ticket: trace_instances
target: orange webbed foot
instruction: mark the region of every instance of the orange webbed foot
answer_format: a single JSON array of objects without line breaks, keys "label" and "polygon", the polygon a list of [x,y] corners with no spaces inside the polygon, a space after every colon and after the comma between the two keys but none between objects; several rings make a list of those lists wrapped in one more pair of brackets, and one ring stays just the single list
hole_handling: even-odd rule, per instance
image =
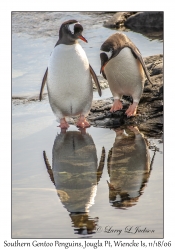
[{"label": "orange webbed foot", "polygon": [[80,117],[78,121],[76,126],[79,128],[87,128],[91,126],[89,122],[86,120],[84,115],[80,115]]},{"label": "orange webbed foot", "polygon": [[60,127],[62,129],[68,129],[69,128],[69,124],[66,122],[65,118],[61,118],[60,121],[60,125],[57,127]]},{"label": "orange webbed foot", "polygon": [[118,110],[121,110],[123,107],[122,103],[119,99],[115,99],[117,100],[114,100],[113,106],[111,107],[110,112],[114,112]]},{"label": "orange webbed foot", "polygon": [[130,105],[128,109],[127,109],[125,113],[128,117],[133,116],[135,116],[137,112],[138,103],[134,102],[134,103]]}]

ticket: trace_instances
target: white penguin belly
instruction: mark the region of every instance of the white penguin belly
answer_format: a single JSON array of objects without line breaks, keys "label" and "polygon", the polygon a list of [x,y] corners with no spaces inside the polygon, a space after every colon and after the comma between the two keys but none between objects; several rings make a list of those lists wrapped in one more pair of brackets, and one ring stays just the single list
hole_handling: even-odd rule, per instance
[{"label": "white penguin belly", "polygon": [[48,78],[47,76],[48,84],[48,91],[50,104],[55,115],[59,118],[72,115],[72,116],[80,114],[87,114],[89,111],[91,106],[93,94],[92,81],[89,68],[89,63],[85,53],[81,46],[79,44],[69,45],[64,45],[62,44],[55,47],[53,52],[51,55],[48,66]]},{"label": "white penguin belly", "polygon": [[143,69],[139,60],[134,57],[130,49],[131,48],[123,48],[117,56],[111,59],[107,64],[104,69],[111,91],[114,97],[119,98],[121,98],[123,94],[124,95],[128,95],[133,97],[134,101],[138,101],[139,102],[143,89],[144,85],[144,80],[145,78]]},{"label": "white penguin belly", "polygon": [[67,200],[61,199],[61,200],[65,207],[69,212],[88,212],[89,207],[94,204],[94,200],[96,195],[97,187],[97,166],[98,162],[96,148],[92,137],[88,134],[83,135],[77,131],[70,131],[63,134],[57,135],[56,140],[55,138],[52,154],[53,163],[52,166],[53,173],[56,189],[66,194],[70,198]]}]

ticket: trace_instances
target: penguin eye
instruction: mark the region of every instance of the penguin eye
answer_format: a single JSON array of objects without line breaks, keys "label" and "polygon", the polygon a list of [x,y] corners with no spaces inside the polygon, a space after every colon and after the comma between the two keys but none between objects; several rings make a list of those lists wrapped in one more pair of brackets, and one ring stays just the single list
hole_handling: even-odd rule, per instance
[{"label": "penguin eye", "polygon": [[70,23],[68,27],[71,33],[74,34],[74,27],[75,23],[71,24]]}]

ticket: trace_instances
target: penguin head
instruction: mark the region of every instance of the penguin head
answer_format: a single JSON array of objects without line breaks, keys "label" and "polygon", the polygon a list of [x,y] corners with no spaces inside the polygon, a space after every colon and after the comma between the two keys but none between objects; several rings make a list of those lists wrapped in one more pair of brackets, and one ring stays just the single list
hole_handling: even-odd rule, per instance
[{"label": "penguin head", "polygon": [[112,58],[113,54],[113,49],[111,48],[103,48],[105,49],[101,50],[100,56],[101,62],[101,66],[100,73],[102,73],[104,78],[106,79],[106,74],[105,76],[104,70],[105,66],[110,59]]},{"label": "penguin head", "polygon": [[109,61],[112,57],[113,53],[113,52],[112,48],[110,49],[101,51],[100,56],[100,58],[103,58],[101,59],[106,58],[105,60]]},{"label": "penguin head", "polygon": [[69,45],[76,43],[79,38],[85,42],[87,42],[87,40],[83,37],[82,32],[83,32],[83,28],[81,24],[78,21],[74,20],[70,20],[65,22],[61,25],[59,32],[59,39],[60,43],[61,43]]},{"label": "penguin head", "polygon": [[104,69],[106,65],[111,58],[113,58],[114,54],[114,48],[112,43],[110,42],[104,42],[101,47],[100,50],[101,50],[100,57],[101,61],[101,65],[100,74],[101,72],[103,76],[106,80],[106,76],[104,72]]}]

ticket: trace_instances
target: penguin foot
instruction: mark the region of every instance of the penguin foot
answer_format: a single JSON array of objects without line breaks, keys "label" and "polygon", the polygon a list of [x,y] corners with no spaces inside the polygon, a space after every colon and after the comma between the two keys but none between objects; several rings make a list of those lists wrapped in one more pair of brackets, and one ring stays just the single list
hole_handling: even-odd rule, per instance
[{"label": "penguin foot", "polygon": [[80,115],[80,117],[78,121],[76,126],[79,128],[87,128],[91,126],[89,122],[86,120],[84,115]]},{"label": "penguin foot", "polygon": [[126,111],[125,113],[128,117],[133,116],[135,116],[136,115],[138,103],[134,102],[133,104],[129,106],[129,107]]},{"label": "penguin foot", "polygon": [[121,110],[123,107],[122,103],[119,99],[115,99],[112,107],[111,106],[110,112],[114,112],[118,110]]},{"label": "penguin foot", "polygon": [[60,127],[62,129],[68,129],[69,128],[69,124],[66,122],[65,118],[61,118],[60,121],[60,125],[57,127]]}]

